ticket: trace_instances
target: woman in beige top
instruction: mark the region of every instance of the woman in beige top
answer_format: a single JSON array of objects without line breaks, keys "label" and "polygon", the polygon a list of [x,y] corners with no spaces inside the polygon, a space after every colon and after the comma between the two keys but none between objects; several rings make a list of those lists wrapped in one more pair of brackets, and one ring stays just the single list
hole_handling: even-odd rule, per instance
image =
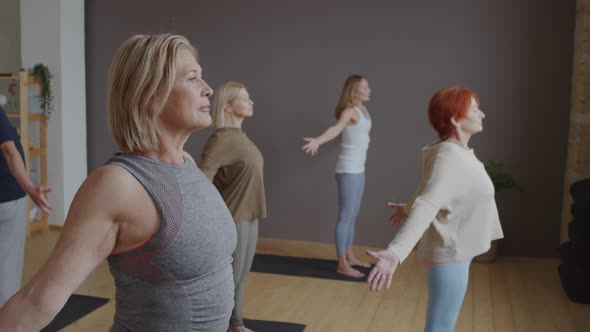
[{"label": "woman in beige top", "polygon": [[236,249],[233,255],[233,268],[235,288],[234,307],[230,321],[230,332],[246,332],[252,331],[244,326],[242,315],[243,294],[246,277],[251,267],[255,252],[258,233],[258,220],[266,217],[266,203],[263,176],[263,157],[256,145],[252,142],[242,130],[242,124],[245,119],[253,116],[253,103],[245,86],[235,82],[229,82],[223,84],[218,88],[214,98],[213,113],[213,126],[217,129],[209,139],[202,153],[200,169],[211,179],[221,194],[234,218],[238,237]]},{"label": "woman in beige top", "polygon": [[468,281],[469,266],[473,257],[488,250],[491,241],[503,237],[494,198],[494,187],[482,164],[468,145],[471,136],[483,130],[482,121],[485,116],[480,109],[477,95],[469,89],[458,87],[449,87],[438,91],[432,98],[429,105],[429,120],[439,136],[439,140],[423,149],[423,179],[414,196],[406,206],[400,206],[391,219],[393,224],[402,226],[386,250],[378,252],[367,251],[369,255],[377,258],[377,264],[369,275],[368,282],[372,291],[379,291],[385,286],[389,289],[395,269],[409,254],[416,243],[422,237],[418,253],[428,268],[427,280],[429,293],[425,332],[452,332],[463,300]]}]

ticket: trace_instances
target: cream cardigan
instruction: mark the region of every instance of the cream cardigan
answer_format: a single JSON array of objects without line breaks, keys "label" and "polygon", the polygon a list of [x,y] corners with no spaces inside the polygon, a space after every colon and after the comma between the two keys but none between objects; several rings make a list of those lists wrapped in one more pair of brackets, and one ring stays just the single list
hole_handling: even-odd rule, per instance
[{"label": "cream cardigan", "polygon": [[488,250],[492,240],[502,238],[503,235],[494,198],[494,187],[483,165],[476,157],[473,150],[465,149],[452,142],[440,142],[423,148],[423,180],[407,207],[408,217],[387,249],[396,255],[401,262],[407,257],[419,239],[422,238],[418,252],[423,260],[434,263],[443,263],[456,262],[469,259]]}]

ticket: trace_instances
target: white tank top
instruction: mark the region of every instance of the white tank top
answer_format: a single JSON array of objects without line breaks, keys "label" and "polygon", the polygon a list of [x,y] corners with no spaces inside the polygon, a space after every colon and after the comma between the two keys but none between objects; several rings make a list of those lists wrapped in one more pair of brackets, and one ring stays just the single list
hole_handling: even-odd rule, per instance
[{"label": "white tank top", "polygon": [[356,107],[355,108],[359,116],[358,124],[352,125],[346,125],[342,132],[340,150],[338,154],[338,159],[336,167],[336,173],[363,173],[365,170],[365,164],[367,152],[370,140],[369,133],[371,129],[371,119],[366,119],[363,113]]}]

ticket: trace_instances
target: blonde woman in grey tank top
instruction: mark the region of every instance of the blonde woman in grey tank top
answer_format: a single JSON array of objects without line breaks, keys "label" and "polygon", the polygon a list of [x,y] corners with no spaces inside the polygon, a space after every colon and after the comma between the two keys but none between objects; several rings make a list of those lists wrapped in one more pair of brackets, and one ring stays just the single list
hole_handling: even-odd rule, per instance
[{"label": "blonde woman in grey tank top", "polygon": [[226,331],[233,303],[233,284],[231,256],[236,244],[236,234],[231,215],[217,191],[182,148],[192,132],[210,126],[209,100],[212,90],[202,78],[202,70],[196,59],[196,51],[184,37],[171,35],[137,35],[126,40],[119,49],[110,67],[108,86],[108,120],[113,136],[123,153],[112,158],[108,164],[92,172],[81,186],[72,203],[61,234],[49,258],[34,277],[0,309],[0,331],[11,330],[39,331],[55,317],[69,297],[95,268],[107,258],[116,285],[116,308],[112,331]]},{"label": "blonde woman in grey tank top", "polygon": [[365,105],[369,100],[371,92],[368,81],[365,77],[358,75],[351,75],[346,81],[341,93],[335,114],[337,122],[326,130],[319,136],[314,138],[309,137],[303,139],[307,142],[303,147],[303,151],[315,157],[321,145],[332,140],[342,134],[340,150],[336,167],[336,178],[338,186],[339,215],[335,232],[338,263],[337,272],[350,277],[360,278],[365,275],[352,266],[370,267],[369,263],[362,261],[355,257],[353,250],[353,243],[356,219],[360,209],[365,183],[365,165],[366,155],[370,139],[369,134],[371,127],[371,119]]}]

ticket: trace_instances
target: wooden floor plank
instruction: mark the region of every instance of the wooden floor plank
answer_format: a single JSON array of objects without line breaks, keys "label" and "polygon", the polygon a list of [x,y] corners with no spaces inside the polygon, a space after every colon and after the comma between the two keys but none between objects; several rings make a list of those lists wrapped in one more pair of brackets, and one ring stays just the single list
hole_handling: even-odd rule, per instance
[{"label": "wooden floor plank", "polygon": [[469,281],[462,306],[457,321],[455,331],[460,332],[473,332],[474,298],[474,292],[473,271],[470,266],[469,277]]},{"label": "wooden floor plank", "polygon": [[496,332],[502,331],[509,332],[514,332],[515,330],[514,320],[511,301],[507,282],[505,262],[501,260],[499,260],[488,266],[490,277],[490,284],[492,300],[492,305],[491,312],[493,319],[493,327]]},{"label": "wooden floor plank", "polygon": [[420,268],[418,263],[414,256],[410,256],[404,263],[400,265],[394,276],[391,288],[383,293],[380,305],[376,310],[370,322],[367,331],[375,332],[400,330],[399,323],[406,317],[403,317],[403,308],[408,305],[404,300],[406,291],[410,288],[409,283],[415,278],[416,270]]},{"label": "wooden floor plank", "polygon": [[493,315],[493,310],[491,286],[490,273],[489,269],[490,264],[471,263],[472,278],[470,282],[473,286],[474,293],[473,304],[473,331],[484,332],[494,332]]}]

